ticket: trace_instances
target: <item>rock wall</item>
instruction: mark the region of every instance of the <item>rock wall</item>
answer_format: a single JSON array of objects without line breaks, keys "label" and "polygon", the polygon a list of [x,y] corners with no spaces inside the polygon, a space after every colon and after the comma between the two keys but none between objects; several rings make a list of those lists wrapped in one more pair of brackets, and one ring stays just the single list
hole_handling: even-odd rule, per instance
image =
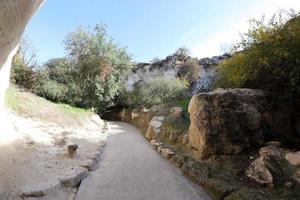
[{"label": "rock wall", "polygon": [[0,87],[0,107],[3,107],[4,95],[6,89],[8,85],[10,69],[11,65],[12,59],[17,50],[19,42],[21,38],[25,28],[28,22],[32,16],[40,6],[43,2],[43,0],[0,0],[0,61],[0,78],[1,82]]},{"label": "rock wall", "polygon": [[[181,66],[188,60],[194,58],[188,57],[183,59],[174,55],[169,56],[162,60],[151,62],[153,63],[141,63],[135,64],[135,68],[129,75],[127,79],[125,84],[127,89],[131,92],[134,88],[134,85],[140,82],[150,80],[158,76],[162,76],[168,79],[172,79],[178,77],[178,72]],[[216,73],[216,66],[223,60],[231,56],[227,54],[221,56],[217,56],[210,58],[203,58],[198,60],[200,67],[199,73],[198,80],[191,88],[192,93],[195,94],[200,91],[204,91],[209,89],[211,84],[215,77]]]}]

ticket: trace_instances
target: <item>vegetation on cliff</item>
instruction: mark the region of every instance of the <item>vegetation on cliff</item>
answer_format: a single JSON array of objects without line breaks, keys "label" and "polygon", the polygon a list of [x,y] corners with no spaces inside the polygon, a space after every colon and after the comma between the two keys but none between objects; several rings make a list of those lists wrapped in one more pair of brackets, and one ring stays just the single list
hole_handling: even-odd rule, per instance
[{"label": "vegetation on cliff", "polygon": [[279,12],[268,22],[261,20],[250,20],[250,28],[247,33],[243,35],[241,41],[233,47],[233,56],[222,63],[219,69],[219,74],[218,79],[215,84],[215,87],[230,88],[245,88],[260,89],[269,91],[281,98],[295,99],[300,97],[300,18],[299,14],[287,14],[290,19],[287,22],[283,12]]}]

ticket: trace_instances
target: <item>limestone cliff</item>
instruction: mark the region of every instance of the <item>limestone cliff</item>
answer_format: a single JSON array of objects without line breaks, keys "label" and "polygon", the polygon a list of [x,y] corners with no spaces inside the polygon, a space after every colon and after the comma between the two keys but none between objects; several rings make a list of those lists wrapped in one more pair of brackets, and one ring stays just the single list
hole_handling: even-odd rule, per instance
[{"label": "limestone cliff", "polygon": [[[171,55],[162,60],[153,61],[152,63],[136,63],[133,71],[129,75],[127,79],[125,84],[127,89],[130,91],[134,89],[134,85],[138,83],[152,79],[158,76],[162,76],[168,79],[177,78],[180,69],[184,64],[184,63],[190,59],[196,59],[196,58],[187,57],[183,59],[175,55]],[[215,56],[211,58],[207,58],[197,59],[197,62],[199,63],[200,69],[198,73],[198,79],[190,88],[192,93],[195,94],[202,91],[206,91],[210,88],[211,84],[215,77],[216,73],[216,66],[223,60],[231,56],[227,54],[220,56]]]}]

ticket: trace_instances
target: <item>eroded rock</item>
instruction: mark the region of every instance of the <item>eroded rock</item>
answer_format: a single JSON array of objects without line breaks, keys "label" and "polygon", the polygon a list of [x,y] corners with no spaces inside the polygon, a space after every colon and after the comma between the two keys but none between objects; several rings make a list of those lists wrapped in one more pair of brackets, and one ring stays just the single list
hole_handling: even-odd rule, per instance
[{"label": "eroded rock", "polygon": [[191,146],[199,151],[200,158],[207,158],[214,155],[238,154],[247,149],[261,146],[263,144],[264,134],[264,129],[267,129],[260,111],[267,109],[267,97],[263,91],[247,89],[235,89],[227,90],[219,89],[212,92],[195,95],[192,99],[189,106],[189,110],[191,122],[189,129],[189,137]]},{"label": "eroded rock", "polygon": [[168,148],[163,148],[160,150],[162,157],[166,158],[164,159],[169,159],[173,157],[171,156],[174,156],[176,154],[172,149]]},{"label": "eroded rock", "polygon": [[62,184],[63,185],[69,187],[77,187],[82,180],[88,176],[88,170],[86,168],[80,167],[73,167],[72,169],[65,174],[65,176],[58,179]]},{"label": "eroded rock", "polygon": [[298,166],[299,164],[300,166],[300,151],[296,152],[292,152],[288,153],[285,155],[285,159],[292,165]]},{"label": "eroded rock", "polygon": [[183,109],[180,107],[172,107],[170,110],[170,115],[168,116],[175,118],[181,118],[183,114]]},{"label": "eroded rock", "polygon": [[252,162],[246,172],[246,176],[248,177],[253,181],[262,186],[267,186],[265,185],[272,186],[273,186],[273,177],[269,170],[267,168],[264,162],[262,157],[259,158]]},{"label": "eroded rock", "polygon": [[164,117],[162,116],[156,116],[158,117],[153,117],[151,121],[150,120],[148,128],[146,134],[146,136],[145,137],[150,140],[159,138],[160,133],[162,124],[164,120]]}]

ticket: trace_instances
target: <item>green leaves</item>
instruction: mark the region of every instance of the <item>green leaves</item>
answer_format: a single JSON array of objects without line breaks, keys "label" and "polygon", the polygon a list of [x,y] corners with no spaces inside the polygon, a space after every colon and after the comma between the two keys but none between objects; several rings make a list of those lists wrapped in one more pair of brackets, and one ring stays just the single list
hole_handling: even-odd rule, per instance
[{"label": "green leaves", "polygon": [[[231,58],[222,63],[219,69],[219,76],[215,84],[215,87],[222,87],[229,88],[242,87],[266,90],[271,92],[281,98],[299,98],[300,94],[299,90],[300,86],[300,80],[299,76],[300,70],[300,17],[292,13],[284,17],[282,12],[280,12],[267,23],[263,20],[259,21],[255,20],[251,20],[250,27],[248,31],[242,38],[241,42],[236,45],[233,49],[234,54]],[[289,21],[285,19],[290,18]]]}]

